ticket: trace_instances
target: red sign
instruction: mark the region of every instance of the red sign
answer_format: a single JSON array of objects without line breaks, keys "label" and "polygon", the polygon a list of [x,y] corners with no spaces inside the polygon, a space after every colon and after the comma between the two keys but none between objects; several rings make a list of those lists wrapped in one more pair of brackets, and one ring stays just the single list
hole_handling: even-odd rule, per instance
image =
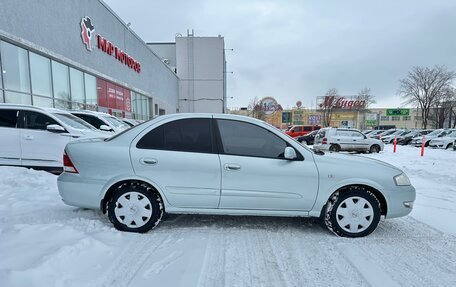
[{"label": "red sign", "polygon": [[328,108],[332,107],[338,109],[363,109],[365,106],[365,102],[364,100],[352,99],[347,99],[344,97],[338,97],[337,100],[335,96],[325,96],[324,98],[324,102],[319,104],[320,108]]},{"label": "red sign", "polygon": [[99,34],[97,36],[98,49],[99,49],[111,56],[114,56],[116,59],[130,68],[134,70],[139,74],[141,70],[140,63],[116,46],[109,41],[104,38]]}]

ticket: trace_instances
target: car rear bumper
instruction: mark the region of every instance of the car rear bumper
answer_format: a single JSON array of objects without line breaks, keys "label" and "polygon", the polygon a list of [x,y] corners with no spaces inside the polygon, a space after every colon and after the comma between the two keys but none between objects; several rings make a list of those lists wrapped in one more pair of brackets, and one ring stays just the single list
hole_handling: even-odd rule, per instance
[{"label": "car rear bumper", "polygon": [[62,199],[65,204],[73,206],[86,208],[99,209],[101,200],[100,193],[103,187],[103,182],[87,179],[82,179],[79,174],[66,173],[64,172],[58,177],[57,182],[59,193]]},{"label": "car rear bumper", "polygon": [[411,185],[409,186],[399,186],[395,189],[385,193],[387,197],[387,213],[386,218],[391,218],[402,217],[408,215],[412,211],[414,202],[416,197],[416,192],[414,187]]}]

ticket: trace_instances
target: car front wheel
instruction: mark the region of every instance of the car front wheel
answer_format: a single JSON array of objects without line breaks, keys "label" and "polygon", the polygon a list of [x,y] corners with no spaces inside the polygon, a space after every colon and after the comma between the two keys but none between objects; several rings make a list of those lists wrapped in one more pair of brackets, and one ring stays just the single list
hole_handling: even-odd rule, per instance
[{"label": "car front wheel", "polygon": [[155,194],[145,185],[134,183],[128,183],[118,188],[108,202],[108,216],[115,228],[122,231],[144,233],[157,226],[161,219],[164,212],[160,197]]},{"label": "car front wheel", "polygon": [[369,191],[361,188],[355,188],[342,192],[336,192],[330,199],[326,207],[326,211],[324,220],[327,228],[338,236],[349,237],[360,237],[367,236],[375,230],[380,220],[381,211],[379,202],[375,195]]}]

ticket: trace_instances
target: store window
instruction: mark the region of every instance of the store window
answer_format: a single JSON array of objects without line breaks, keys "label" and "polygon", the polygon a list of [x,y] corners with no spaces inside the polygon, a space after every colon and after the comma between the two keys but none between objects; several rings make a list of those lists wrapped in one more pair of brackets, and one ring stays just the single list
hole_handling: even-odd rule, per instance
[{"label": "store window", "polygon": [[37,95],[51,97],[52,99],[51,75],[51,65],[49,59],[40,55],[31,52],[29,53],[30,61],[30,69],[32,89],[32,94]]},{"label": "store window", "polygon": [[391,117],[392,121],[400,121],[400,116],[393,116]]},{"label": "store window", "polygon": [[[56,107],[58,99],[60,103],[66,103],[70,101],[70,94],[69,73],[69,69],[66,65],[53,61],[52,62],[52,77],[53,81],[54,97],[56,100]],[[68,106],[64,106],[64,108],[71,108]],[[62,107],[62,104],[59,104],[59,107]]]},{"label": "store window", "polygon": [[88,74],[84,74],[85,90],[86,99],[87,109],[95,110],[97,105],[98,100],[97,97],[97,87],[96,78],[93,76]]},{"label": "store window", "polygon": [[70,68],[70,80],[71,94],[71,98],[73,102],[72,108],[75,109],[84,109],[85,98],[84,85],[84,77],[83,72],[73,68]]},{"label": "store window", "polygon": [[[22,92],[30,93],[29,65],[27,51],[14,45],[1,41],[1,52],[3,75],[5,89]],[[9,94],[10,98],[13,94]]]},{"label": "store window", "polygon": [[52,108],[53,106],[53,100],[52,98],[37,96],[33,95],[33,104],[34,106],[43,107]]},{"label": "store window", "polygon": [[390,119],[390,117],[388,116],[381,116],[381,121],[389,121]]},{"label": "store window", "polygon": [[4,91],[5,95],[5,100],[7,103],[20,104],[31,105],[31,96],[28,94],[19,93],[15,92],[8,91]]},{"label": "store window", "polygon": [[411,120],[411,116],[403,116],[403,120],[406,121],[407,121]]}]

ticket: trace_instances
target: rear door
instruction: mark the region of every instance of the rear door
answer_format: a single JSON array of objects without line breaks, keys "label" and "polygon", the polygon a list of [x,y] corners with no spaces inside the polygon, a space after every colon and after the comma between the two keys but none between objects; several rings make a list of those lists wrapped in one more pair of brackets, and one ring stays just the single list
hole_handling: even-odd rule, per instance
[{"label": "rear door", "polygon": [[22,163],[23,166],[57,167],[62,167],[62,157],[64,148],[69,141],[71,137],[69,133],[56,133],[47,131],[46,127],[51,124],[62,125],[46,114],[34,111],[20,111],[19,116],[19,121],[21,133]]},{"label": "rear door", "polygon": [[217,208],[219,204],[221,179],[220,162],[214,142],[212,127],[212,117],[195,118],[175,120],[143,132],[132,144],[130,150],[132,163],[136,174],[148,179],[163,191],[168,202],[174,207],[199,208]]},{"label": "rear door", "polygon": [[341,130],[337,129],[335,134],[334,139],[331,143],[335,143],[339,145],[341,148],[341,150],[352,150],[354,146],[353,145],[352,139],[351,136],[351,132],[346,130]]},{"label": "rear door", "polygon": [[369,148],[369,139],[360,132],[356,131],[351,131],[352,141],[352,148],[355,150],[368,150]]},{"label": "rear door", "polygon": [[19,111],[16,109],[0,109],[0,165],[21,165],[21,152],[20,135],[20,131],[17,127],[18,115]]}]

